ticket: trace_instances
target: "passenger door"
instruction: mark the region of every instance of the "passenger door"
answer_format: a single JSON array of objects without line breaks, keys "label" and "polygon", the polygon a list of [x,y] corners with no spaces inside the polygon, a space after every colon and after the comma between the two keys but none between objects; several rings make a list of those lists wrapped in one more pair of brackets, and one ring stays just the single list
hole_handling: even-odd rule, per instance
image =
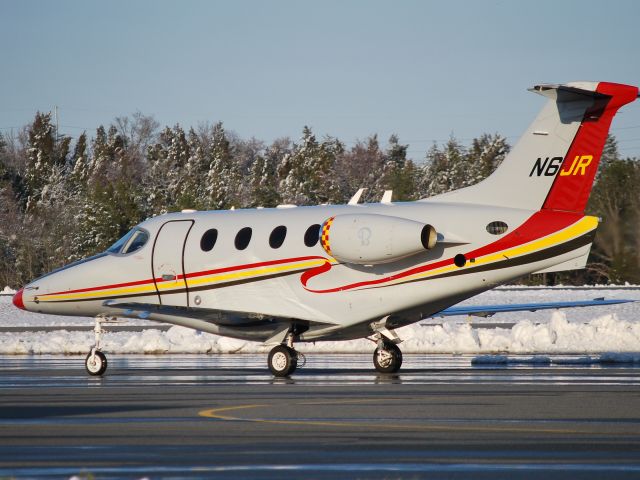
[{"label": "passenger door", "polygon": [[158,232],[153,247],[152,262],[151,267],[155,285],[161,305],[188,306],[188,297],[183,258],[187,236],[194,223],[194,220],[178,220],[165,223]]}]

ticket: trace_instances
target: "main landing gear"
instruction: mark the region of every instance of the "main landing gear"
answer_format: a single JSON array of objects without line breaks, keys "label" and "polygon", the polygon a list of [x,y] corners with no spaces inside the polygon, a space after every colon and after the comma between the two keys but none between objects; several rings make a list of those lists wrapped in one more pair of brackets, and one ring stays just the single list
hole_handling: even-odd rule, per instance
[{"label": "main landing gear", "polygon": [[367,338],[377,344],[373,356],[373,360],[374,366],[379,373],[397,373],[401,367],[403,359],[401,349],[396,345],[402,342],[394,330],[387,327],[388,316],[378,321],[370,323],[370,327],[374,333],[373,337]]},{"label": "main landing gear", "polygon": [[95,342],[85,360],[85,367],[88,374],[94,376],[100,376],[104,374],[108,365],[106,356],[101,350],[100,342],[102,335],[106,331],[102,328],[102,324],[114,320],[101,317],[96,317],[94,330],[95,338]]},{"label": "main landing gear", "polygon": [[396,373],[401,367],[403,358],[400,348],[395,344],[383,337],[378,341],[378,345],[373,354],[373,362],[377,371],[383,373]]},{"label": "main landing gear", "polygon": [[277,377],[285,377],[291,375],[296,369],[298,365],[298,361],[301,355],[293,347],[293,333],[288,333],[287,335],[286,344],[282,344],[275,347],[270,351],[268,358],[268,365],[272,374]]}]

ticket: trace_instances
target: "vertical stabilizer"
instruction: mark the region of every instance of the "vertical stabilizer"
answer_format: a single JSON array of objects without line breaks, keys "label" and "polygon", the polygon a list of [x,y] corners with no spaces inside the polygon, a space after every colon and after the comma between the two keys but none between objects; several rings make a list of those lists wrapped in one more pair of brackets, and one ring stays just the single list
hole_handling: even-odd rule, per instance
[{"label": "vertical stabilizer", "polygon": [[489,177],[476,185],[431,198],[435,201],[469,203],[511,207],[531,210],[548,209],[582,213],[586,206],[605,142],[613,117],[620,107],[638,98],[638,87],[604,82],[575,82],[562,85],[537,85],[530,90],[549,98],[545,106],[496,171]]}]

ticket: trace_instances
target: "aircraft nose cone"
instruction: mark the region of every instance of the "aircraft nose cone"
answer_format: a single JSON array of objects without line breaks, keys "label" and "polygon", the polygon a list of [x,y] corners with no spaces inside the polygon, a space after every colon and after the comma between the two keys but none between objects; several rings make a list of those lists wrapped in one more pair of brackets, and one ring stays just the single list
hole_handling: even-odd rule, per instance
[{"label": "aircraft nose cone", "polygon": [[20,309],[25,310],[26,310],[23,301],[23,289],[21,288],[13,297],[13,302],[14,306]]}]

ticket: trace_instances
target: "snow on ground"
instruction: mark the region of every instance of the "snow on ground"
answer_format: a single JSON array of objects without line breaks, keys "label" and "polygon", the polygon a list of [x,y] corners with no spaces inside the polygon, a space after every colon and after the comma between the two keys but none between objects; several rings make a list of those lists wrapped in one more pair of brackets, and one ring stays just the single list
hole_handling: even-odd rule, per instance
[{"label": "snow on ground", "polygon": [[[611,361],[640,362],[640,309],[640,301],[631,304],[553,311],[506,313],[487,319],[474,320],[473,327],[465,317],[430,320],[399,329],[398,334],[404,341],[401,346],[404,353],[535,354],[586,354],[612,352],[600,358]],[[53,332],[0,332],[0,354],[85,354],[93,343],[93,333],[73,331],[73,327],[93,325],[90,318],[48,316],[24,312],[13,307],[10,297],[0,297],[0,326],[60,326],[61,330]],[[114,332],[103,336],[104,351],[116,353],[258,353],[267,352],[269,348],[258,343],[225,338],[180,327],[173,327],[165,332],[153,328],[156,323],[133,319],[125,324],[143,324],[151,327],[141,332]],[[486,292],[464,303],[473,305],[582,300],[604,297],[608,299],[623,298],[640,300],[640,290],[619,290],[603,288],[568,289],[562,288],[537,290],[521,289],[499,289]],[[373,345],[365,339],[346,342],[322,342],[295,345],[302,352],[345,352],[371,353]],[[487,322],[508,324],[503,327],[476,328]]]}]

